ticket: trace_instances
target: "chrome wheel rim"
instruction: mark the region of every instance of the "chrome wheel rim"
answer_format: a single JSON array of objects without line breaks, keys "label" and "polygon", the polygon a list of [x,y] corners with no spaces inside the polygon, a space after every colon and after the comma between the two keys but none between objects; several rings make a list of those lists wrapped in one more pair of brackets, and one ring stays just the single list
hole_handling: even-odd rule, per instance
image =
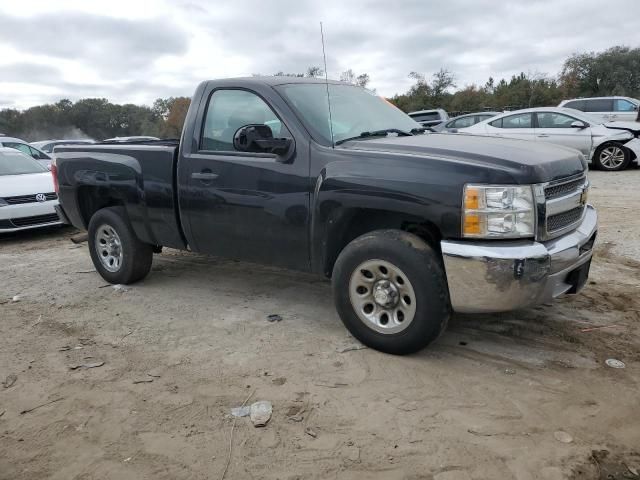
[{"label": "chrome wheel rim", "polygon": [[361,263],[352,273],[349,284],[349,296],[353,309],[366,326],[377,332],[385,334],[395,334],[407,329],[414,319],[416,310],[416,298],[412,284],[402,270],[388,261],[373,259]]},{"label": "chrome wheel rim", "polygon": [[601,165],[608,169],[612,169],[619,168],[624,162],[625,158],[625,154],[623,150],[619,147],[615,146],[610,146],[603,149],[600,154],[600,161]]},{"label": "chrome wheel rim", "polygon": [[120,238],[114,228],[108,225],[102,225],[96,230],[95,239],[95,248],[102,266],[108,271],[113,273],[118,271],[122,265],[123,255],[122,247]]}]

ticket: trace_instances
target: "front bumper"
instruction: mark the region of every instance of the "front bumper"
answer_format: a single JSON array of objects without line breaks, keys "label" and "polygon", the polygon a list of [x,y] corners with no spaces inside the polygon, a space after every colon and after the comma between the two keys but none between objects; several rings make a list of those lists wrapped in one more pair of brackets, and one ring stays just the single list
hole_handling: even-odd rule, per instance
[{"label": "front bumper", "polygon": [[463,313],[484,313],[514,310],[548,302],[565,293],[575,293],[584,285],[585,277],[593,252],[593,246],[597,230],[597,213],[589,204],[582,222],[577,229],[565,235],[546,242],[539,242],[527,240],[498,242],[454,241],[442,241],[441,246],[453,311]]},{"label": "front bumper", "polygon": [[4,206],[0,208],[0,234],[9,233],[57,225],[61,224],[60,218],[56,213],[55,207],[58,203],[57,199],[43,202],[32,202],[14,205]]}]

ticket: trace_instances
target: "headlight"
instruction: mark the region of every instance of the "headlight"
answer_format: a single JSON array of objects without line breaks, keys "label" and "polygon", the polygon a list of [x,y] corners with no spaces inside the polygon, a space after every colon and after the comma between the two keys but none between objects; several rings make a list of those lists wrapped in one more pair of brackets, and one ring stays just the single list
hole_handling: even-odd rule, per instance
[{"label": "headlight", "polygon": [[477,238],[509,238],[532,237],[535,231],[535,206],[531,186],[502,186],[466,185],[464,191],[463,213],[462,220],[462,233],[464,237]]},{"label": "headlight", "polygon": [[2,198],[0,198],[0,207],[7,206],[8,206],[8,203]]}]

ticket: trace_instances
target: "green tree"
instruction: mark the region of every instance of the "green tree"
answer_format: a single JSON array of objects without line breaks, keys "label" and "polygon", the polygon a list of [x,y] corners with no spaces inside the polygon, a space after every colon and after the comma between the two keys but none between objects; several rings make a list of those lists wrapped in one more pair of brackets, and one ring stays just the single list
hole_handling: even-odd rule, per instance
[{"label": "green tree", "polygon": [[322,77],[324,74],[324,70],[317,66],[310,66],[309,68],[308,66],[305,76],[308,77]]},{"label": "green tree", "polygon": [[364,73],[357,75],[352,69],[348,69],[340,74],[340,81],[346,82],[366,88],[370,81],[370,77],[368,73]]},{"label": "green tree", "polygon": [[570,56],[564,63],[560,76],[560,82],[567,97],[585,96],[604,96],[613,95],[640,96],[640,48],[632,48],[621,46],[617,46],[600,53],[577,53]]}]

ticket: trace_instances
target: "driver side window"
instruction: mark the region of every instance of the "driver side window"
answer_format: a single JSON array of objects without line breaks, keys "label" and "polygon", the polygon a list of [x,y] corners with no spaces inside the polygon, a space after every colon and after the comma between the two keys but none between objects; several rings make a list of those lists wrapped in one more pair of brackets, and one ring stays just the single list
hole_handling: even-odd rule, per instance
[{"label": "driver side window", "polygon": [[233,144],[233,136],[239,128],[251,124],[259,124],[268,126],[271,130],[274,137],[291,137],[290,133],[270,107],[259,97],[255,94],[244,90],[215,90],[209,98],[200,144],[200,150],[219,151],[235,151]]}]

